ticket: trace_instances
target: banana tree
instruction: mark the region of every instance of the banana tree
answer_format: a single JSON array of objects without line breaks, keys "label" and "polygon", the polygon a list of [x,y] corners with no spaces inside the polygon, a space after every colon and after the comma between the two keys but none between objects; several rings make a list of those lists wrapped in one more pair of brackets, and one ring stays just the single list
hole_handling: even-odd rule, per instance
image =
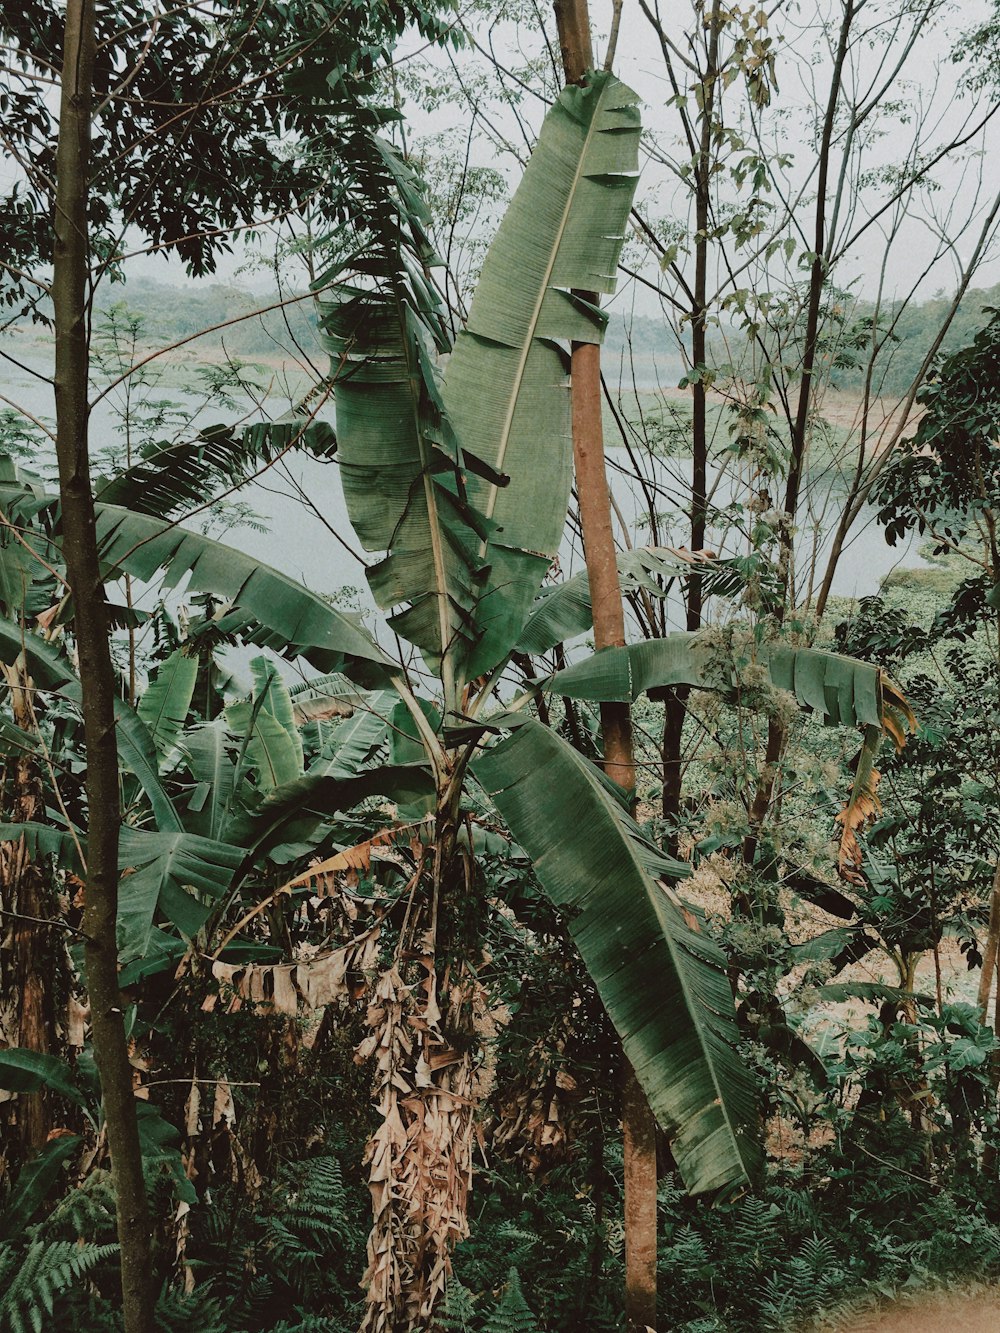
[{"label": "banana tree", "polygon": [[[293,580],[177,523],[172,506],[183,504],[183,473],[170,458],[143,462],[164,484],[126,475],[97,498],[103,577],[161,578],[218,599],[203,634],[259,645],[325,672],[299,705],[262,658],[251,693],[212,724],[185,730],[195,675],[182,652],[163,663],[137,714],[120,705],[118,745],[133,812],[152,821],[123,843],[123,939],[133,959],[219,925],[232,906],[242,922],[253,868],[278,849],[292,859],[361,799],[379,792],[430,821],[369,989],[371,1034],[363,1052],[375,1060],[378,1125],[366,1150],[374,1215],[368,1250],[366,1330],[427,1327],[444,1287],[452,1248],[466,1233],[481,1058],[487,1039],[477,964],[487,901],[466,819],[470,791],[487,793],[567,923],[692,1192],[733,1191],[755,1180],[762,1166],[751,1080],[737,1055],[738,1031],[722,953],[671,886],[689,870],[646,839],[601,771],[530,712],[544,694],[602,702],[680,683],[740,695],[740,672],[716,661],[700,636],[684,634],[591,655],[495,706],[512,654],[542,650],[569,624],[586,627],[588,611],[576,589],[559,594],[541,587],[560,544],[572,482],[567,341],[600,341],[605,316],[572,290],[611,291],[635,183],[639,129],[635,95],[610,75],[596,73],[558,98],[485,263],[467,324],[452,347],[430,274],[435,262],[417,184],[391,147],[373,138],[362,247],[325,307],[337,410],[337,445],[349,514],[364,548],[378,557],[368,570],[371,591],[393,631],[422,657],[403,665],[360,624]],[[892,729],[894,701],[877,669],[829,653],[762,647],[751,654],[775,684],[832,724]],[[59,569],[59,512],[41,487],[10,468],[0,475],[0,502],[11,531],[32,528],[31,549],[10,540],[11,588],[33,586],[39,567]],[[24,652],[36,684],[73,699],[79,683],[51,639],[73,609],[61,603],[44,620],[48,641],[13,621],[0,634],[5,660]],[[361,703],[349,738],[305,773],[296,736],[345,688]],[[670,557],[648,552],[646,571]]]}]

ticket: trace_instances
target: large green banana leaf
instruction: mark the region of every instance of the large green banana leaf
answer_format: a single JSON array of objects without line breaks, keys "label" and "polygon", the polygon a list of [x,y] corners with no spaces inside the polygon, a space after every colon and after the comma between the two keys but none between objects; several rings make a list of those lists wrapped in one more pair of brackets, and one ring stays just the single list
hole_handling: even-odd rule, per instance
[{"label": "large green banana leaf", "polygon": [[462,455],[442,403],[437,353],[449,350],[438,298],[417,261],[434,259],[421,244],[427,213],[411,172],[389,145],[373,138],[371,148],[381,156],[372,186],[385,196],[385,207],[368,221],[374,229],[365,254],[352,262],[372,279],[369,287],[342,286],[323,302],[323,321],[332,358],[341,472],[348,514],[364,549],[386,555],[367,571],[373,597],[382,609],[400,608],[388,619],[392,629],[420,648],[431,667],[441,674],[452,707],[456,706],[456,683],[474,638],[473,610],[483,569],[475,546],[484,529],[465,498]]},{"label": "large green banana leaf", "polygon": [[390,717],[399,697],[392,691],[380,691],[359,699],[352,716],[338,723],[324,749],[310,771],[336,779],[345,780],[355,775],[370,761],[386,740]]},{"label": "large green banana leaf", "polygon": [[[406,261],[404,228],[387,225],[380,258],[358,265],[375,280],[372,289],[344,288],[328,304],[325,318],[333,360],[342,474],[350,518],[365,549],[388,554],[368,572],[373,594],[383,609],[403,608],[389,620],[444,675],[447,707],[450,681],[478,674],[501,661],[512,645],[561,539],[572,473],[568,355],[556,340],[601,341],[606,320],[597,307],[568,290],[611,291],[634,189],[640,128],[635,95],[608,74],[596,74],[587,87],[566,89],[548,115],[528,167],[487,257],[465,331],[460,334],[442,381],[434,357],[448,345],[437,336],[440,305],[416,264]],[[386,159],[397,188],[418,226],[425,213],[400,163]]]},{"label": "large green banana leaf", "polygon": [[[143,956],[146,951],[157,908],[186,935],[192,937],[209,916],[210,902],[219,898],[229,886],[234,874],[245,858],[242,848],[182,831],[157,832],[126,827],[121,828],[118,864],[123,874],[119,883],[118,940],[121,957],[124,962]],[[0,824],[0,841],[15,841],[24,838],[31,857],[53,855],[62,866],[84,874],[78,848],[85,845],[85,836],[36,822]]]},{"label": "large green banana leaf", "polygon": [[323,671],[341,671],[364,684],[382,684],[395,667],[354,616],[335,610],[323,597],[253,557],[208,537],[154,517],[100,505],[97,523],[102,560],[112,573],[128,573],[146,581],[164,569],[168,586],[174,586],[189,574],[191,590],[208,592],[233,603],[233,610],[220,625],[232,632],[242,632],[248,639],[290,656],[301,655]]},{"label": "large green banana leaf", "polygon": [[269,792],[250,806],[234,813],[225,833],[230,842],[247,850],[248,859],[263,856],[280,844],[292,842],[307,843],[322,825],[329,824],[337,813],[351,811],[361,802],[372,797],[385,797],[399,804],[406,804],[434,795],[436,789],[433,774],[425,764],[384,765],[344,778],[331,776],[321,771],[312,771],[292,782]]},{"label": "large green banana leaf", "polygon": [[155,675],[140,699],[137,708],[138,715],[149,731],[155,748],[161,756],[166,756],[172,750],[182,729],[190,708],[198,674],[198,657],[178,648],[160,663]]},{"label": "large green banana leaf", "polygon": [[657,1118],[672,1137],[673,1151],[688,1188],[693,1192],[718,1191],[742,1185],[757,1177],[762,1166],[751,1076],[734,1049],[739,1037],[724,958],[715,944],[693,926],[695,920],[659,882],[660,877],[678,878],[688,871],[645,840],[604,775],[551,730],[530,719],[511,721],[512,734],[478,758],[474,773],[494,801],[515,839],[530,857],[543,888],[556,904],[567,909],[568,926]]},{"label": "large green banana leaf", "polygon": [[459,335],[445,373],[444,402],[463,449],[501,476],[469,475],[469,501],[491,524],[479,551],[489,568],[475,614],[480,637],[468,668],[472,677],[500,662],[515,642],[562,537],[572,475],[571,421],[567,353],[555,340],[600,343],[607,317],[569,289],[598,293],[614,291],[617,265],[635,189],[640,126],[636,95],[610,74],[592,74],[586,87],[565,88],[547,115],[527,168],[486,257],[465,330]]},{"label": "large green banana leaf", "polygon": [[[681,685],[720,690],[734,696],[740,687],[740,673],[726,652],[722,651],[709,634],[698,632],[680,632],[668,636],[622,647],[606,648],[547,678],[542,687],[564,696],[602,702],[614,701],[631,702],[650,689]],[[771,686],[792,692],[800,705],[813,710],[829,725],[876,726],[883,725],[885,680],[879,668],[835,653],[815,649],[763,644],[756,649],[756,664],[766,667]]]},{"label": "large green banana leaf", "polygon": [[122,876],[119,885],[118,939],[121,958],[124,963],[146,954],[157,908],[189,938],[194,936],[208,917],[212,904],[224,894],[245,856],[241,848],[185,832],[154,832],[126,827],[121,829],[119,865],[131,872]]},{"label": "large green banana leaf", "polygon": [[160,517],[173,517],[204,504],[221,486],[228,487],[248,482],[255,464],[272,458],[291,444],[317,457],[331,457],[336,450],[336,438],[329,423],[301,421],[262,422],[240,429],[221,424],[203,428],[195,439],[176,442],[156,442],[144,448],[140,460],[115,477],[94,483],[97,502],[132,509]]},{"label": "large green banana leaf", "polygon": [[226,707],[226,717],[230,730],[242,738],[244,761],[257,773],[257,790],[266,791],[293,781],[303,773],[303,748],[294,717],[289,693],[274,664],[259,656],[251,663],[254,685],[252,696]]},{"label": "large green banana leaf", "polygon": [[[204,535],[181,528],[174,522],[118,506],[97,504],[97,532],[107,579],[126,574],[149,581],[162,569],[167,586],[176,586],[188,575],[190,590],[210,593],[233,605],[222,628],[289,656],[303,656],[323,672],[343,672],[357,682],[372,687],[384,686],[396,668],[354,616],[334,609],[323,597],[255,558]],[[42,509],[57,505],[57,496],[43,493],[31,478],[3,467],[0,459],[0,506]]]},{"label": "large green banana leaf", "polygon": [[182,745],[195,785],[187,801],[186,822],[192,831],[206,837],[227,840],[225,832],[236,781],[236,765],[232,756],[239,743],[230,735],[222,717],[201,726],[188,729],[183,735]]}]

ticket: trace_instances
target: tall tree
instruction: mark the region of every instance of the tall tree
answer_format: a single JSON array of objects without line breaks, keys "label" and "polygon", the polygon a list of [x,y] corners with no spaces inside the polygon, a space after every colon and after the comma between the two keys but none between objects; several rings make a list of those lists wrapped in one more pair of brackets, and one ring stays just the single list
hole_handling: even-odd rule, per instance
[{"label": "tall tree", "polygon": [[67,581],[75,603],[75,631],[83,683],[82,705],[87,753],[88,852],[84,918],[86,982],[90,1000],[94,1046],[111,1157],[121,1261],[122,1309],[127,1333],[147,1333],[152,1327],[151,1231],[118,972],[118,847],[121,816],[115,712],[116,683],[110,647],[108,611],[98,553],[89,453],[89,400],[88,284],[91,264],[88,219],[92,89],[95,40],[94,0],[68,0],[56,160],[52,294],[55,348],[56,445]]},{"label": "tall tree", "polygon": [[[586,561],[596,649],[625,645],[624,609],[619,581],[603,440],[600,345],[593,342],[573,342],[571,352],[573,452],[577,494]],[[626,1319],[630,1329],[641,1330],[656,1323],[656,1202],[657,1194],[656,1123],[644,1092],[626,1058],[623,1093],[625,1197],[624,1204],[626,1271]],[[600,709],[605,772],[634,800],[635,772],[630,706],[624,702],[603,702]],[[565,77],[569,84],[582,83],[594,64],[587,0],[557,0],[555,7]],[[594,305],[599,299],[595,292],[580,291],[577,298]]]}]

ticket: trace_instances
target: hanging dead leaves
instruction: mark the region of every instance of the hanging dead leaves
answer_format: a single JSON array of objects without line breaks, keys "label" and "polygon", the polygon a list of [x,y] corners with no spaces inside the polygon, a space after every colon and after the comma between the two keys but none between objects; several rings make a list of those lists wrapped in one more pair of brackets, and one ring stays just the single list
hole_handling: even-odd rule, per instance
[{"label": "hanging dead leaves", "polygon": [[883,675],[881,679],[882,727],[868,726],[864,728],[862,746],[854,761],[855,778],[844,806],[835,817],[841,829],[838,863],[839,873],[845,881],[860,886],[867,883],[862,869],[863,853],[858,834],[882,813],[882,805],[877,793],[881,775],[875,767],[875,761],[883,736],[889,736],[899,752],[905,746],[908,735],[916,730],[916,719],[908,701],[896,685]]}]

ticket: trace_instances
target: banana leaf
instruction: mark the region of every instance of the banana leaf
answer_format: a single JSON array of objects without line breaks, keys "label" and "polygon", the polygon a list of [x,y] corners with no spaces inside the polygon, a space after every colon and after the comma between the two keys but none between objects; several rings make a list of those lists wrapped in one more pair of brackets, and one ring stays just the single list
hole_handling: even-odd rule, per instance
[{"label": "banana leaf", "polygon": [[266,791],[295,780],[303,772],[303,748],[294,717],[290,696],[274,665],[259,656],[251,664],[254,681],[253,696],[226,707],[226,718],[229,729],[242,738],[245,760],[256,773],[258,790]]},{"label": "banana leaf", "polygon": [[467,476],[468,501],[491,525],[478,550],[489,569],[474,613],[480,637],[468,667],[474,677],[500,662],[517,639],[539,587],[561,541],[572,476],[572,448],[567,353],[556,341],[602,342],[607,316],[571,288],[596,293],[613,291],[637,177],[640,124],[636,94],[608,73],[590,74],[587,86],[565,88],[547,115],[529,163],[485,259],[466,327],[459,335],[444,376],[444,405],[466,455],[483,461],[488,469]]},{"label": "banana leaf", "polygon": [[721,1192],[755,1181],[762,1169],[752,1079],[735,1050],[739,1037],[722,951],[697,926],[696,919],[660,881],[661,877],[681,878],[690,868],[667,857],[645,839],[621,803],[617,790],[594,766],[548,728],[532,720],[507,717],[513,733],[478,758],[474,773],[494,802],[512,834],[532,860],[537,877],[553,902],[566,910],[569,929],[655,1113],[670,1137],[679,1168],[691,1192]]},{"label": "banana leaf", "polygon": [[890,1001],[901,1005],[911,1002],[929,1009],[934,1008],[936,1002],[933,996],[878,982],[852,982],[848,983],[829,983],[816,988],[816,996],[823,1003],[841,1003],[851,999],[858,999],[875,1003]]},{"label": "banana leaf", "polygon": [[188,531],[160,518],[99,505],[97,526],[102,558],[108,579],[126,573],[147,581],[163,569],[167,586],[176,586],[188,575],[190,590],[208,592],[232,604],[233,610],[218,623],[222,632],[241,632],[249,641],[269,647],[289,657],[303,656],[322,671],[341,671],[363,684],[384,684],[394,666],[354,616],[335,610],[320,596],[279,571],[260,563],[256,558],[196,532]]},{"label": "banana leaf", "polygon": [[81,1143],[81,1136],[63,1131],[59,1136],[49,1140],[22,1167],[7,1199],[0,1221],[0,1242],[21,1234],[46,1198],[62,1171],[63,1163],[76,1152]]},{"label": "banana leaf", "polygon": [[[546,679],[541,687],[563,696],[594,701],[635,701],[643,692],[666,686],[688,685],[696,688],[720,690],[735,697],[741,682],[735,666],[713,645],[710,637],[700,632],[679,632],[662,639],[654,639],[627,646],[606,648]],[[883,726],[883,675],[877,667],[838,654],[807,648],[759,645],[756,663],[766,667],[771,686],[792,692],[800,705],[816,712],[828,725]]]},{"label": "banana leaf", "polygon": [[198,675],[198,658],[179,647],[160,663],[155,676],[140,699],[136,710],[140,719],[148,729],[155,749],[161,757],[170,753],[176,743],[189,711]]},{"label": "banana leaf", "polygon": [[[157,908],[187,936],[193,936],[211,910],[204,900],[214,901],[224,893],[245,856],[242,848],[183,831],[156,832],[124,826],[121,831],[119,846],[119,868],[123,872],[119,885],[118,939],[123,963],[145,954]],[[0,823],[0,842],[24,838],[31,857],[54,855],[60,866],[84,873],[77,847],[79,841],[85,850],[85,836],[76,839],[68,832],[42,823]]]},{"label": "banana leaf", "polygon": [[329,423],[301,419],[281,422],[260,422],[241,430],[222,424],[203,428],[193,440],[154,443],[144,448],[140,460],[117,476],[94,484],[96,501],[164,518],[175,517],[189,509],[200,508],[221,484],[227,487],[247,482],[256,463],[270,460],[292,444],[317,457],[329,458],[336,452],[336,438]]},{"label": "banana leaf", "polygon": [[388,720],[399,697],[392,691],[382,691],[359,699],[352,716],[337,724],[321,756],[310,771],[343,780],[354,776],[375,754],[385,742],[388,730]]},{"label": "banana leaf", "polygon": [[157,907],[187,937],[193,937],[208,917],[212,904],[225,893],[245,856],[241,848],[185,832],[160,833],[122,827],[118,864],[130,873],[123,874],[119,886],[118,937],[121,960],[126,963],[145,955]]},{"label": "banana leaf", "polygon": [[[458,678],[475,637],[473,611],[484,570],[475,545],[484,528],[467,501],[461,452],[443,404],[436,353],[448,350],[439,299],[412,255],[421,248],[411,239],[426,214],[414,177],[389,144],[371,140],[385,168],[375,187],[387,195],[387,206],[366,253],[352,262],[371,278],[370,286],[342,286],[321,302],[327,343],[332,359],[342,481],[349,518],[364,549],[385,555],[368,569],[368,582],[377,605],[388,612],[390,628],[420,648],[432,670],[441,675],[454,707]],[[402,200],[403,222],[388,201],[388,195]]]},{"label": "banana leaf", "polygon": [[273,790],[234,814],[227,829],[227,836],[234,845],[247,849],[248,859],[266,856],[279,844],[289,842],[303,843],[312,838],[318,828],[332,822],[338,811],[349,811],[368,798],[383,797],[399,804],[407,804],[434,795],[436,790],[433,774],[424,764],[385,765],[344,778],[329,776],[321,771],[308,773],[295,781]]},{"label": "banana leaf", "polygon": [[209,838],[226,840],[225,831],[236,779],[236,766],[232,756],[239,743],[230,735],[223,719],[219,718],[209,723],[187,730],[182,737],[182,745],[190,772],[195,784],[187,804],[187,822],[191,831]]},{"label": "banana leaf", "polygon": [[[746,585],[741,571],[728,561],[692,560],[690,555],[667,548],[646,547],[620,553],[617,560],[622,594],[644,590],[657,597],[665,596],[677,578],[686,577],[696,570],[702,576],[704,595],[730,596]],[[532,605],[530,613],[520,633],[516,647],[518,652],[536,655],[547,652],[556,645],[586,632],[592,627],[592,611],[587,570],[583,569],[561,583],[541,590]]]}]

